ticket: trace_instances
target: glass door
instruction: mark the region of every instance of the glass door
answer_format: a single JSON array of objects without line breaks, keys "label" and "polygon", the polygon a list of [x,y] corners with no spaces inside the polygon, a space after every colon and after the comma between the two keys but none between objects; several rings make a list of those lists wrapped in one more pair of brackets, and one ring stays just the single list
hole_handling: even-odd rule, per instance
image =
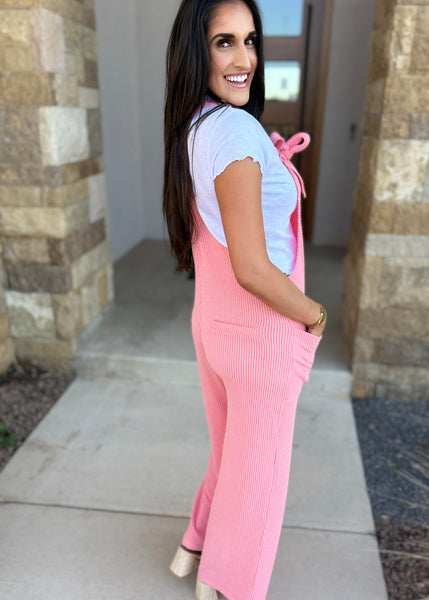
[{"label": "glass door", "polygon": [[320,143],[322,115],[320,108],[323,103],[324,80],[326,72],[323,62],[327,55],[327,16],[326,5],[331,4],[332,0],[261,0],[257,3],[261,9],[264,31],[265,74],[266,96],[265,108],[261,121],[268,133],[278,131],[285,139],[300,131],[308,131],[313,141],[304,153],[295,157],[294,162],[300,170],[304,178],[307,192],[307,197],[303,204],[303,218],[304,234],[307,239],[311,238],[312,223],[314,210],[314,195],[316,187],[318,147]]}]

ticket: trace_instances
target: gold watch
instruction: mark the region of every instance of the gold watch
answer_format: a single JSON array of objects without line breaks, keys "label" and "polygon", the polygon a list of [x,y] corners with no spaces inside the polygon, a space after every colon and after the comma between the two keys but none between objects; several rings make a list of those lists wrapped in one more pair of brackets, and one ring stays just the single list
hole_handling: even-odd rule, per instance
[{"label": "gold watch", "polygon": [[307,329],[315,329],[321,325],[326,321],[327,317],[327,312],[325,308],[321,305],[319,305],[320,307],[320,315],[318,321],[309,325],[306,325]]}]

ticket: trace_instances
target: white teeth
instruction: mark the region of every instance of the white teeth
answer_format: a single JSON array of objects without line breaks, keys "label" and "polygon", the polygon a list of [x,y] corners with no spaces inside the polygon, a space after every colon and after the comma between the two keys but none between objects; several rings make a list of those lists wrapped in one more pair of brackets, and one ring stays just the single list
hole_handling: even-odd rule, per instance
[{"label": "white teeth", "polygon": [[228,81],[241,83],[246,81],[248,77],[247,73],[246,75],[235,76],[233,75],[229,76],[225,76],[225,77]]}]

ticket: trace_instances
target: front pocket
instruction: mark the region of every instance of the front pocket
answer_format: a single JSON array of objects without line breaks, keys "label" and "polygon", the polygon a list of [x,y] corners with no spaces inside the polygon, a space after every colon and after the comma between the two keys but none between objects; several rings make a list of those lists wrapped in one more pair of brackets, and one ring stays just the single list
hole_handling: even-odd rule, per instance
[{"label": "front pocket", "polygon": [[236,334],[244,336],[256,337],[260,336],[260,328],[250,325],[241,324],[222,321],[217,319],[213,319],[210,323],[209,328],[210,331],[218,333],[231,334]]},{"label": "front pocket", "polygon": [[301,378],[304,382],[308,381],[310,372],[313,364],[316,350],[323,336],[317,336],[300,329],[295,329],[294,332],[293,355],[293,365],[295,374]]}]

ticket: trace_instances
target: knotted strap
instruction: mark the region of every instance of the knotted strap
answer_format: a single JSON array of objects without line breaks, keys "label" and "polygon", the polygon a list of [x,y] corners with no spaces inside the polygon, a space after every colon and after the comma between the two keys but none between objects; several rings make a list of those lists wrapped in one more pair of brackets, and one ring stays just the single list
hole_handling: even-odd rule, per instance
[{"label": "knotted strap", "polygon": [[300,185],[300,190],[303,197],[306,197],[305,187],[301,176],[296,168],[291,161],[293,155],[298,152],[302,152],[310,144],[310,135],[304,132],[297,133],[287,140],[285,140],[278,132],[273,132],[270,137],[278,152],[281,160],[288,169],[294,173]]}]

